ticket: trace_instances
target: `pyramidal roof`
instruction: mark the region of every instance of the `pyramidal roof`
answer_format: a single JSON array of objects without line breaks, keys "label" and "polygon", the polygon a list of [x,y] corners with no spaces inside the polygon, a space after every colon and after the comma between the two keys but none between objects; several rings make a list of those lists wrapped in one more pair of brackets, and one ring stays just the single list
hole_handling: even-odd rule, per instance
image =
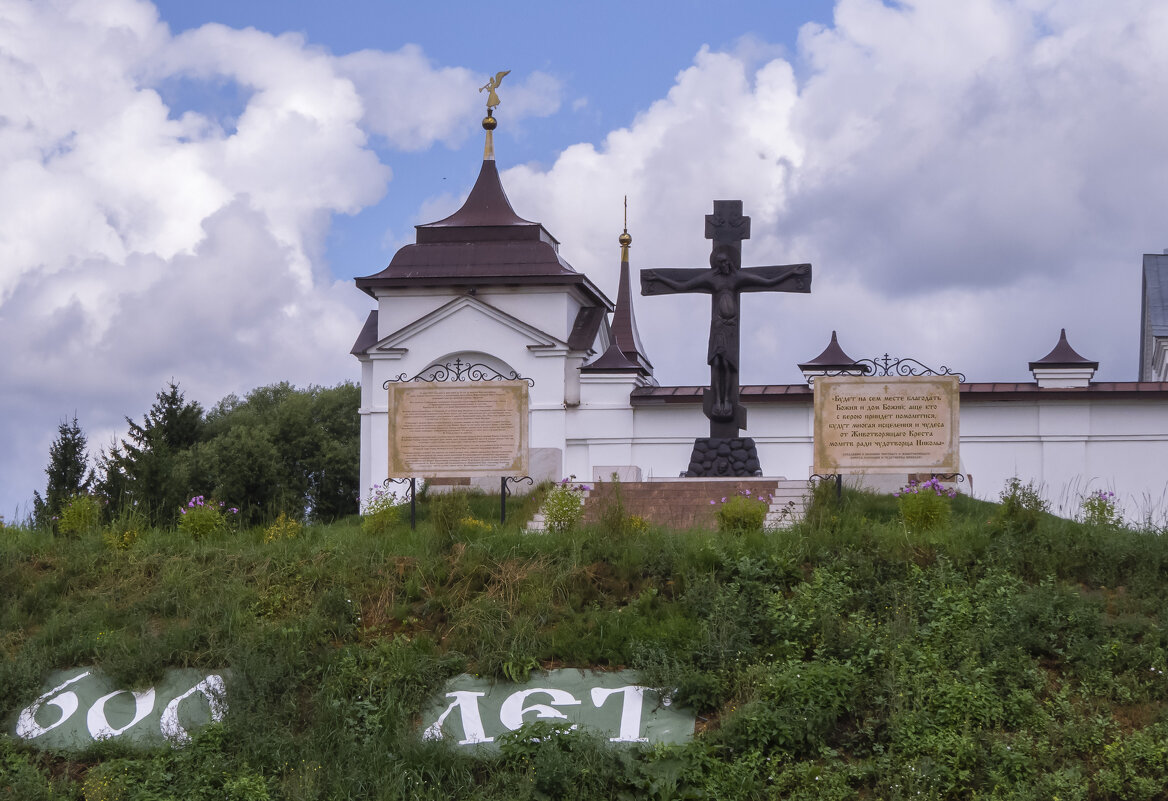
[{"label": "pyramidal roof", "polygon": [[838,342],[837,332],[833,329],[828,346],[818,356],[811,360],[798,365],[801,371],[821,370],[825,371],[838,370],[854,370],[864,373],[870,372],[872,368],[870,366],[858,363],[844,352]]},{"label": "pyramidal roof", "polygon": [[1047,355],[1040,359],[1029,363],[1029,369],[1057,367],[1079,367],[1097,369],[1100,363],[1087,359],[1078,353],[1071,347],[1067,338],[1065,328],[1060,331],[1059,340],[1055,346]]},{"label": "pyramidal roof", "polygon": [[587,277],[575,271],[559,254],[559,242],[539,223],[524,219],[515,212],[503,188],[494,158],[492,135],[495,124],[494,117],[489,115],[484,121],[487,137],[483,162],[477,179],[468,197],[458,210],[444,219],[416,226],[416,243],[400,248],[386,268],[377,273],[355,279],[357,287],[375,297],[378,290],[426,286],[541,285],[574,285],[594,304],[611,310],[613,304]]},{"label": "pyramidal roof", "polygon": [[622,254],[617,301],[611,325],[611,342],[605,352],[581,369],[591,372],[636,372],[644,376],[652,376],[653,368],[647,357],[639,336],[632,304],[631,279],[629,261],[629,246],[632,240],[626,229],[619,238],[622,249]]}]

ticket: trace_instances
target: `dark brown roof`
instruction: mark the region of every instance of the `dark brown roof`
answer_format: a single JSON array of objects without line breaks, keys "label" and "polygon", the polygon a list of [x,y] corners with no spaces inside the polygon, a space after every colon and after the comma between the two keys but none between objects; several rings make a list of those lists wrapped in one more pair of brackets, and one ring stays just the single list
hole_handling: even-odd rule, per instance
[{"label": "dark brown roof", "polygon": [[647,357],[639,336],[632,304],[630,269],[624,242],[630,241],[626,233],[622,238],[622,257],[618,287],[618,296],[611,327],[612,343],[605,353],[582,369],[594,371],[623,372],[634,370],[645,376],[652,375],[653,366]]},{"label": "dark brown roof", "polygon": [[579,309],[567,342],[569,348],[578,351],[587,351],[591,349],[601,325],[606,315],[606,310],[601,307],[583,307]]},{"label": "dark brown roof", "polygon": [[858,370],[864,373],[870,372],[872,368],[868,365],[860,365],[843,351],[837,340],[837,333],[833,329],[828,346],[817,357],[807,362],[797,365],[802,370]]},{"label": "dark brown roof", "polygon": [[450,216],[438,221],[417,226],[418,242],[433,241],[444,241],[439,236],[440,229],[507,226],[541,226],[537,223],[523,219],[515,213],[503,189],[495,161],[490,159],[484,160],[477,180],[462,207]]},{"label": "dark brown roof", "polygon": [[495,162],[489,159],[483,162],[478,178],[467,199],[459,210],[445,219],[416,227],[416,243],[400,248],[387,267],[377,274],[356,278],[357,287],[374,296],[377,289],[426,286],[541,285],[575,285],[594,304],[610,310],[614,305],[587,277],[575,271],[558,253],[558,242],[541,224],[520,218],[511,207],[501,184]]},{"label": "dark brown roof", "polygon": [[1055,347],[1043,358],[1029,363],[1029,369],[1063,367],[1076,367],[1097,369],[1100,364],[1096,361],[1091,361],[1080,355],[1068,344],[1065,328],[1060,331],[1060,337]]},{"label": "dark brown roof", "polygon": [[369,313],[360,333],[355,342],[351,350],[351,354],[356,355],[360,355],[364,353],[378,341],[377,333],[378,329],[378,311],[374,310]]},{"label": "dark brown roof", "polygon": [[[1142,399],[1159,398],[1168,400],[1168,382],[1097,382],[1082,388],[1039,388],[1035,382],[989,382],[985,383],[964,383],[960,385],[961,397],[969,400],[988,401],[1014,401],[1042,399]],[[704,386],[658,386],[633,389],[630,402],[635,406],[666,404],[701,404]],[[753,385],[741,387],[740,396],[744,403],[757,403],[812,402],[813,390],[805,384],[787,384],[783,385]]]},{"label": "dark brown roof", "polygon": [[647,371],[638,363],[630,359],[623,353],[616,340],[612,339],[607,349],[596,359],[580,368],[582,372],[626,373],[636,373],[647,375]]}]

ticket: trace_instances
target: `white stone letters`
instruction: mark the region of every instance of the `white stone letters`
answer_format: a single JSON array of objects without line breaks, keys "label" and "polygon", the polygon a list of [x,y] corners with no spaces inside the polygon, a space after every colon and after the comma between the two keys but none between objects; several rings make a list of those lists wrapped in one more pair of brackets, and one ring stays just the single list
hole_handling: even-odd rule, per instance
[{"label": "white stone letters", "polygon": [[646,688],[642,686],[628,685],[618,688],[592,688],[591,693],[593,705],[600,709],[611,694],[622,693],[623,697],[619,735],[609,739],[613,742],[648,742],[647,738],[639,736],[640,732],[644,693]]},{"label": "white stone letters", "polygon": [[161,733],[169,740],[183,744],[189,742],[190,736],[178,721],[178,707],[183,700],[196,693],[201,693],[208,702],[212,722],[221,721],[226,712],[224,679],[219,675],[211,674],[187,691],[173,699],[163,711],[160,722]]},{"label": "white stone letters", "polygon": [[[478,684],[479,689],[465,689],[446,693],[446,706],[432,708],[431,714],[437,714],[437,719],[423,730],[423,740],[439,740],[458,731],[456,726],[444,734],[443,727],[457,709],[456,720],[461,722],[462,738],[457,741],[460,746],[494,742],[499,734],[520,729],[525,723],[535,720],[562,720],[571,722],[571,730],[583,725],[593,727],[611,735],[608,741],[616,743],[644,743],[652,740],[646,735],[676,723],[663,723],[651,714],[648,724],[645,719],[645,695],[651,688],[635,684],[612,687],[582,686],[577,677],[568,683],[574,690],[547,686],[508,690],[507,685]],[[619,720],[615,703],[610,700],[614,695],[620,697]],[[577,696],[582,695],[592,701],[589,706]],[[664,713],[659,709],[653,714],[679,714],[683,713]],[[605,679],[603,683],[612,684],[611,680]]]},{"label": "white stone letters", "polygon": [[[113,737],[121,734],[144,719],[153,710],[155,699],[155,691],[153,687],[143,692],[135,692],[119,690],[110,693],[98,699],[90,709],[87,715],[87,726],[91,735],[95,740]],[[131,721],[123,726],[113,730],[106,717],[104,708],[107,701],[112,698],[126,692],[130,692],[134,699],[135,705],[135,712]]]},{"label": "white stone letters", "polygon": [[[17,736],[24,739],[32,739],[53,730],[67,721],[77,710],[79,703],[77,695],[71,691],[61,693],[66,687],[79,681],[90,675],[90,671],[86,671],[68,680],[39,697],[31,705],[20,712],[16,729]],[[36,722],[35,717],[42,705],[47,704],[60,708],[61,716],[57,721],[47,726],[42,726]]]},{"label": "white stone letters", "polygon": [[[551,697],[552,704],[564,706],[579,705],[581,702],[565,690],[550,688],[534,688],[513,693],[505,700],[500,709],[500,722],[510,730],[517,730],[523,723],[523,715],[528,712],[535,711],[537,719],[566,719],[567,715],[551,706],[544,704],[534,704],[525,708],[523,705],[527,698],[534,694],[545,694]],[[578,728],[573,724],[572,729]]]},{"label": "white stone letters", "polygon": [[[222,720],[227,712],[224,675],[206,674],[190,669],[169,670],[157,686],[138,691],[119,689],[98,669],[88,669],[68,678],[69,672],[54,672],[46,682],[53,687],[18,713],[15,727],[8,732],[44,748],[68,750],[84,748],[91,742],[118,737],[137,745],[153,746],[168,741],[174,745],[190,742],[189,728]],[[54,715],[45,709],[50,706],[57,707],[59,714]],[[201,710],[199,696],[205,700],[207,713]]]},{"label": "white stone letters", "polygon": [[459,745],[493,742],[494,738],[486,736],[478,706],[478,699],[485,693],[472,691],[455,691],[445,696],[454,700],[432,725],[427,728],[423,734],[423,740],[441,740],[443,736],[441,727],[449,715],[455,708],[459,709],[463,728],[464,738],[459,741]]}]

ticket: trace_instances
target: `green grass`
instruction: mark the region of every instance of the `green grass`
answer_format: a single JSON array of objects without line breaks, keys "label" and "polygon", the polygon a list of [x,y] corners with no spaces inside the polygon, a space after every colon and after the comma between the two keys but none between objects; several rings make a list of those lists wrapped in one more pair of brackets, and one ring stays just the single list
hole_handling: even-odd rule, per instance
[{"label": "green grass", "polygon": [[[497,526],[498,496],[469,499],[474,523],[450,522],[438,499],[423,499],[416,532],[403,520],[385,535],[363,535],[359,518],[304,529],[297,537],[265,544],[263,529],[191,540],[174,531],[147,531],[122,551],[96,533],[68,538],[9,528],[0,530],[0,711],[11,712],[35,698],[46,670],[96,664],[125,686],[146,686],[168,667],[231,668],[237,680],[228,717],[181,750],[141,753],[107,742],[82,755],[44,754],[0,735],[0,799],[184,799],[868,798],[1161,799],[1168,784],[1168,592],[1168,540],[1151,533],[1079,524],[1042,514],[1028,522],[992,504],[957,497],[945,528],[914,533],[901,522],[895,498],[847,492],[841,501],[818,496],[805,522],[787,531],[722,535],[710,532],[587,528],[555,535],[527,535],[518,529],[539,499],[511,499],[508,526]],[[701,716],[697,739],[683,747],[617,748],[585,733],[506,742],[496,754],[475,759],[415,735],[419,711],[449,677],[464,670],[501,677],[535,661],[542,665],[637,667],[656,686],[671,688]]]}]

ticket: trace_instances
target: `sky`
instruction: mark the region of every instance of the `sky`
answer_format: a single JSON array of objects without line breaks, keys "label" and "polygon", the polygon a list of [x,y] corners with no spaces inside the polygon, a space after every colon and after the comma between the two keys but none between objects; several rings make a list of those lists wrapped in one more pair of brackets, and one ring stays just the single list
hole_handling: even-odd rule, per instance
[{"label": "sky", "polygon": [[[10,521],[29,514],[59,424],[76,416],[94,453],[126,434],[125,416],[139,419],[169,380],[203,406],[279,381],[330,386],[360,376],[349,350],[374,302],[352,283],[383,268],[419,225],[457,209],[479,172],[486,79],[505,68],[494,147],[504,186],[519,215],[542,222],[561,242],[561,256],[615,298],[625,195],[634,268],[706,266],[709,250],[702,227],[715,199],[741,199],[753,225],[743,265],[813,263],[812,294],[743,296],[743,384],[797,382],[797,364],[818,355],[834,331],[854,359],[890,354],[962,371],[970,381],[1029,381],[1028,362],[1046,355],[1066,327],[1072,347],[1101,364],[1097,380],[1136,380],[1141,256],[1168,248],[1168,9],[1161,0],[910,0],[765,0],[711,4],[687,0],[574,4],[271,0],[0,0],[0,514]],[[636,297],[641,335],[661,385],[704,383],[707,332],[705,297]]]}]

